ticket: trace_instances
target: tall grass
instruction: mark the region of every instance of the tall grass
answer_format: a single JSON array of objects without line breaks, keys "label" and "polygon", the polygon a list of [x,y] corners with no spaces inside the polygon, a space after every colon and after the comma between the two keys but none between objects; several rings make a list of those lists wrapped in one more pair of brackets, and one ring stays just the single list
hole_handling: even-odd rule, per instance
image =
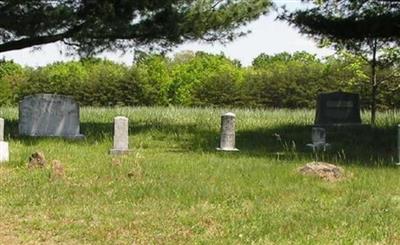
[{"label": "tall grass", "polygon": [[[81,131],[87,138],[81,141],[47,138],[24,138],[17,135],[17,108],[0,108],[0,117],[6,118],[6,139],[10,142],[11,162],[0,166],[0,243],[63,244],[309,244],[377,244],[400,244],[400,190],[398,183],[399,169],[392,166],[395,161],[396,124],[400,121],[399,112],[384,112],[379,114],[377,129],[328,130],[328,141],[335,147],[321,156],[324,160],[339,164],[352,176],[342,182],[330,183],[297,174],[296,168],[314,159],[313,153],[304,146],[311,141],[310,135],[314,112],[309,110],[262,110],[199,108],[81,108]],[[220,114],[231,110],[237,114],[237,147],[242,151],[228,154],[215,151],[219,140]],[[133,153],[127,156],[109,156],[108,151],[112,146],[112,119],[118,115],[128,116],[130,123],[130,143]],[[48,161],[59,159],[65,167],[65,178],[53,179],[49,168],[28,171],[26,166],[29,155],[35,151],[43,151]],[[275,134],[281,135],[281,141],[277,141]]]}]

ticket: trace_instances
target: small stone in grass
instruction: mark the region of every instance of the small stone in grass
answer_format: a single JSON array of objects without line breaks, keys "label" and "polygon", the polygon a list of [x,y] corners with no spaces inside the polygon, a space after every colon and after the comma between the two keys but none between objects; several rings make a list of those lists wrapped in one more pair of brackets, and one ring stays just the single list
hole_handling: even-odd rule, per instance
[{"label": "small stone in grass", "polygon": [[322,162],[311,162],[302,167],[301,166],[298,170],[301,174],[308,175],[312,175],[317,176],[327,181],[334,182],[340,180],[344,178],[344,169],[333,164]]},{"label": "small stone in grass", "polygon": [[122,160],[118,158],[113,158],[112,161],[112,165],[115,166],[121,166],[122,164]]},{"label": "small stone in grass", "polygon": [[34,152],[29,158],[28,168],[30,169],[35,168],[43,168],[46,164],[46,160],[44,154],[41,152]]},{"label": "small stone in grass", "polygon": [[58,160],[53,160],[52,163],[52,178],[63,178],[65,176],[65,172],[64,167],[60,161]]}]

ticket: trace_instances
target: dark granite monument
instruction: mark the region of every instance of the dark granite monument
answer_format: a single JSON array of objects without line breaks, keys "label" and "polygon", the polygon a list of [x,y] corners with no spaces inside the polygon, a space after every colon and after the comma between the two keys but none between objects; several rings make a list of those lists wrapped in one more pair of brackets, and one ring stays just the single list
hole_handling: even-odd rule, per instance
[{"label": "dark granite monument", "polygon": [[317,107],[315,121],[315,125],[361,125],[359,95],[357,94],[341,92],[334,92],[332,93],[323,93],[318,95],[317,102]]}]

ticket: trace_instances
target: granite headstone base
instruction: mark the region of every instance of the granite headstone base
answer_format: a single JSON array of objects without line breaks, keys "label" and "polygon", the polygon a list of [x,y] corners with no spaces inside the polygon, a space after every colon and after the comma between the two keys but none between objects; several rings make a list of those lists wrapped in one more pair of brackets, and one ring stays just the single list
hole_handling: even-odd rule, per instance
[{"label": "granite headstone base", "polygon": [[124,155],[129,154],[133,151],[131,150],[126,150],[114,149],[110,149],[109,154],[112,155]]},{"label": "granite headstone base", "polygon": [[371,125],[369,124],[348,123],[347,123],[336,123],[332,124],[316,124],[311,126],[314,127],[321,127],[327,129],[325,130],[334,131],[339,131],[355,129],[358,130],[366,130],[371,129]]}]

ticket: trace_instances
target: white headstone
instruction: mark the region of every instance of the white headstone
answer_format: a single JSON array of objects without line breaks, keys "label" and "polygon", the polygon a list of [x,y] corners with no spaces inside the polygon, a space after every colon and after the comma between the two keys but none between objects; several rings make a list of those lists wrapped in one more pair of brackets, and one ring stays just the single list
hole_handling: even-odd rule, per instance
[{"label": "white headstone", "polygon": [[223,114],[221,117],[221,130],[220,147],[216,149],[218,150],[223,151],[238,151],[238,150],[235,146],[235,119],[236,117],[234,113],[228,112],[230,113]]},{"label": "white headstone", "polygon": [[4,141],[4,119],[0,118],[0,142],[3,141]]},{"label": "white headstone", "polygon": [[307,146],[312,148],[313,150],[314,151],[323,149],[324,151],[328,149],[330,147],[330,143],[326,143],[326,130],[323,128],[317,127],[313,127],[312,130],[312,134],[311,136],[312,140],[312,144],[307,144]]},{"label": "white headstone", "polygon": [[317,145],[321,144],[325,144],[326,142],[326,132],[324,128],[314,127],[312,129],[312,140],[313,144]]},{"label": "white headstone", "polygon": [[110,151],[111,154],[116,154],[114,155],[122,154],[126,154],[130,152],[128,144],[129,144],[129,125],[128,118],[120,116],[114,118],[114,130],[113,147]]},{"label": "white headstone", "polygon": [[29,136],[52,136],[72,138],[81,138],[84,136],[80,134],[79,106],[71,96],[47,94],[39,94],[25,97],[19,104],[19,134]]},{"label": "white headstone", "polygon": [[4,119],[0,118],[0,163],[4,162],[8,162],[9,160],[9,151],[8,142],[4,142]]},{"label": "white headstone", "polygon": [[8,162],[9,160],[9,149],[8,142],[0,141],[0,163],[3,162]]}]

